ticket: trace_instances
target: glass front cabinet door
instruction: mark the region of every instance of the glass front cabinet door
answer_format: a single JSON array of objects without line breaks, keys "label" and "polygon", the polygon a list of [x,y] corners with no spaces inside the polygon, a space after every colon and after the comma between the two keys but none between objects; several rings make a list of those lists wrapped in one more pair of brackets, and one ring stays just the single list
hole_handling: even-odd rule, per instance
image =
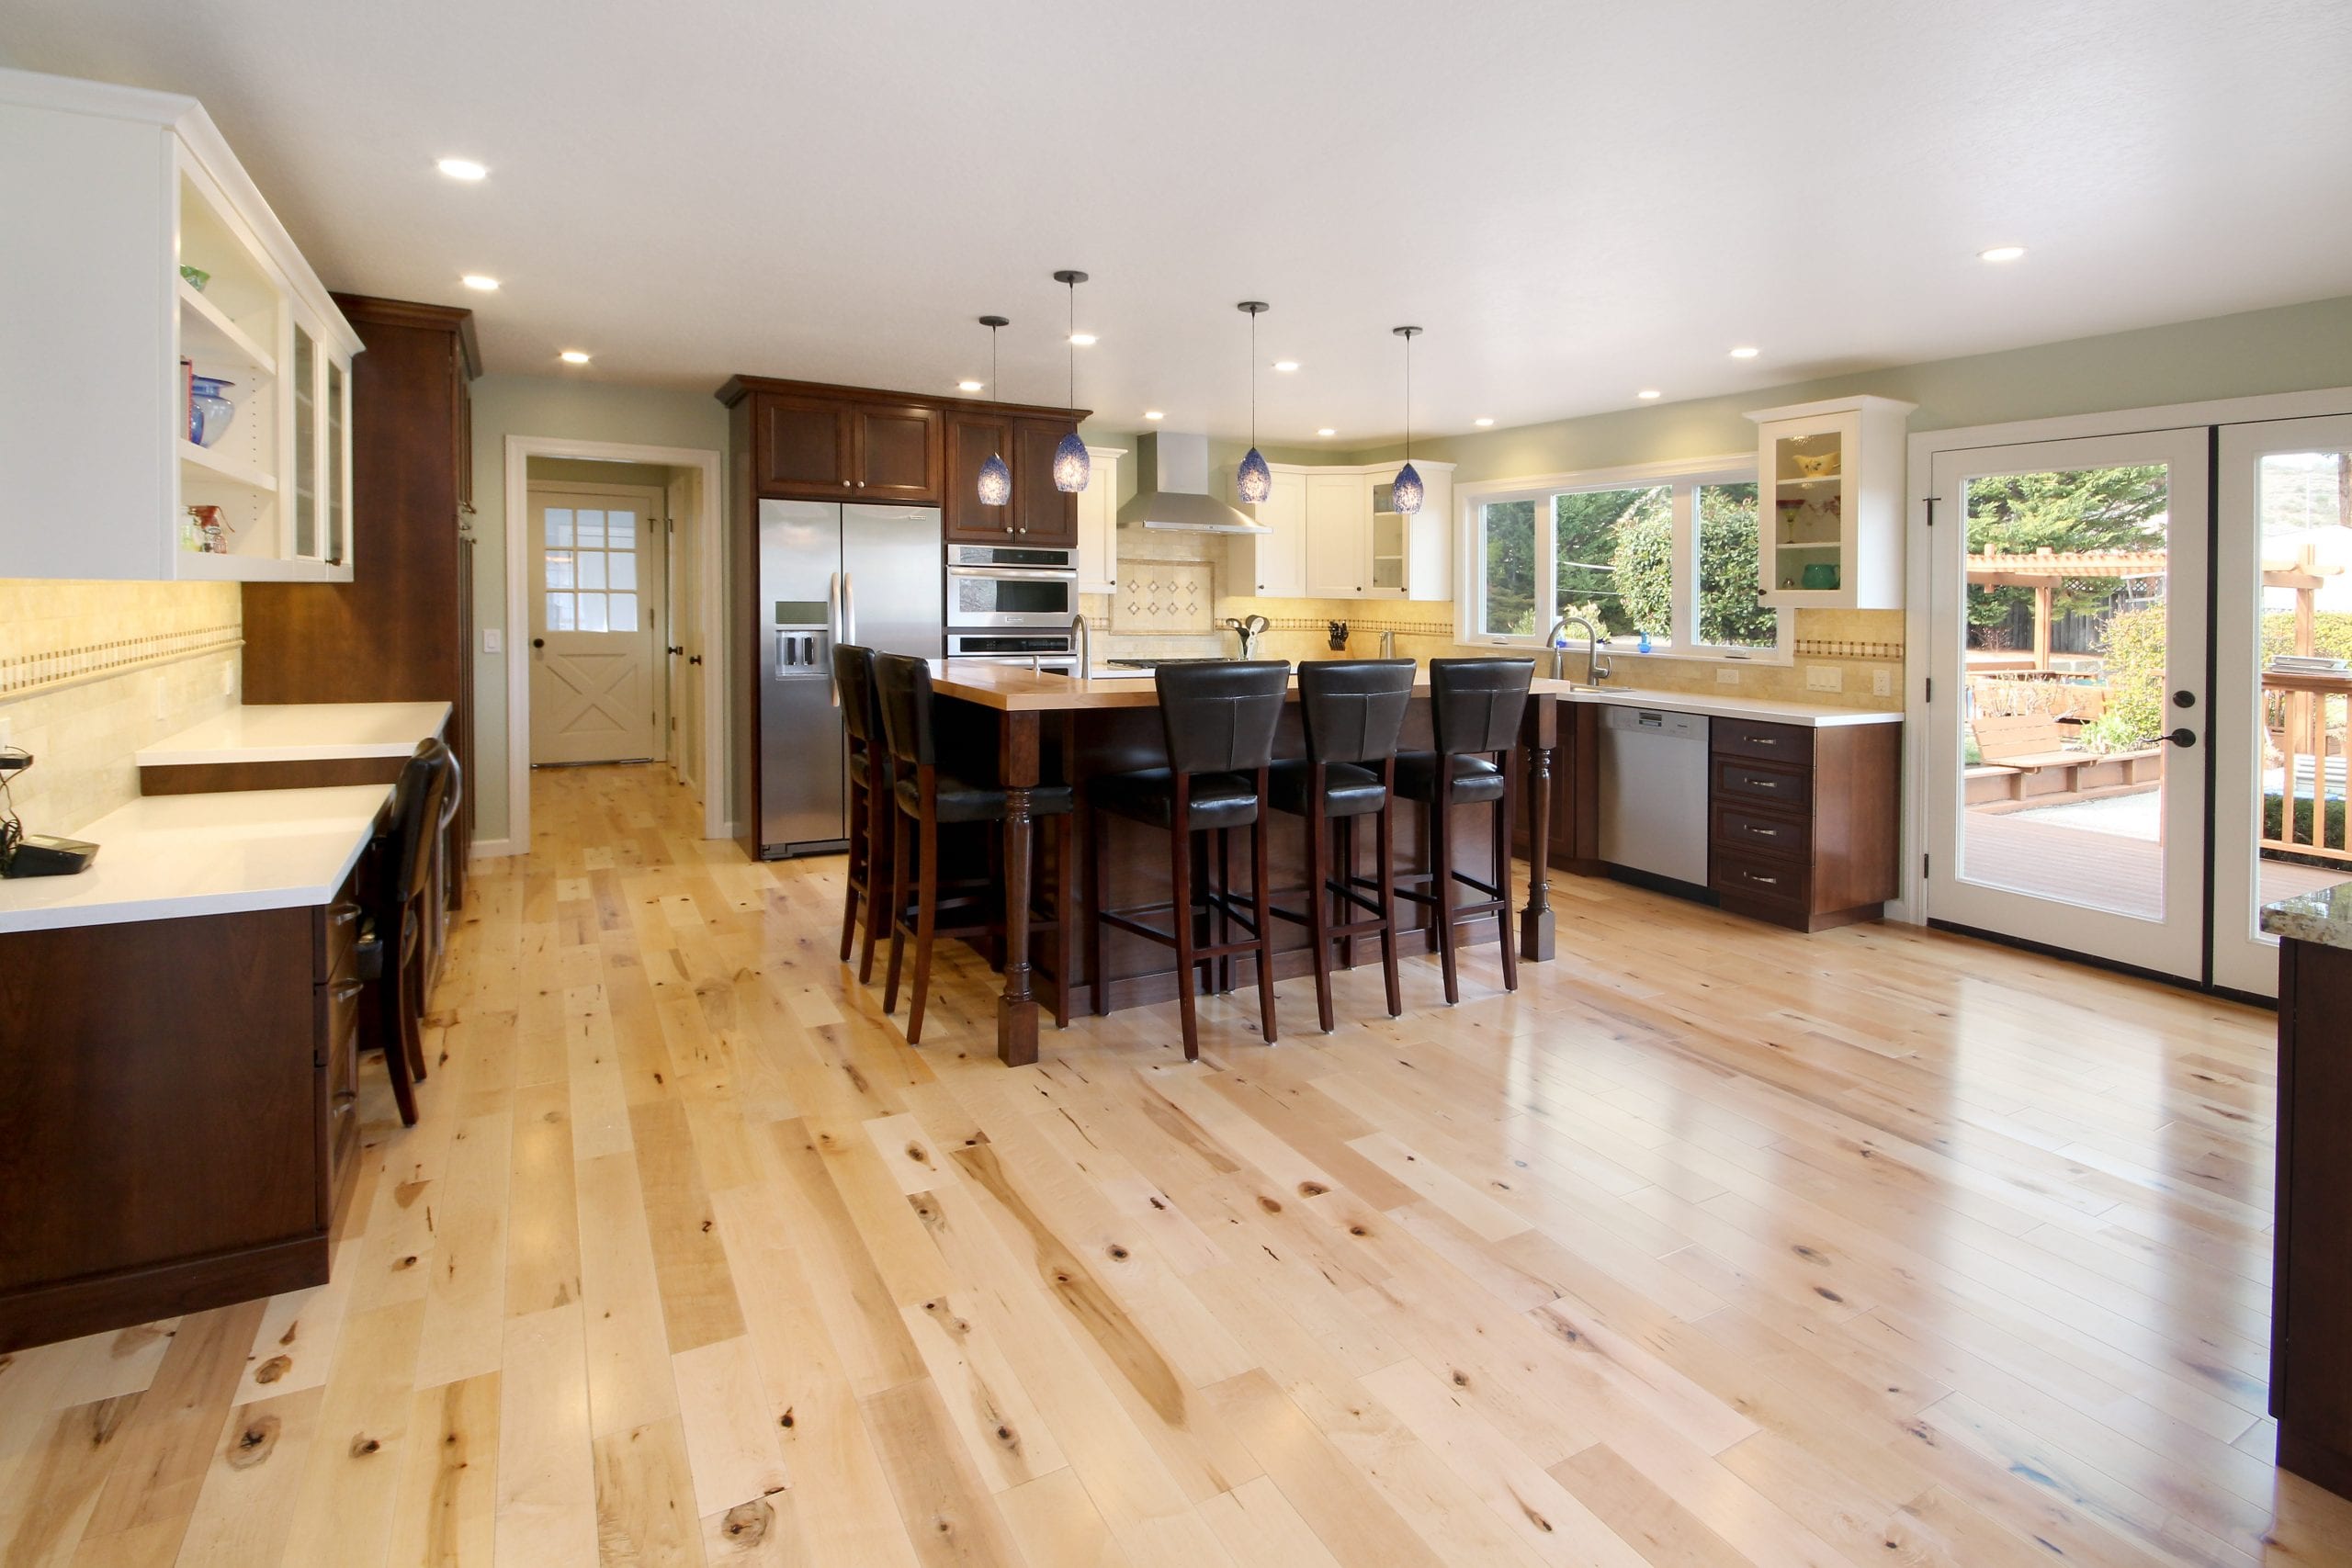
[{"label": "glass front cabinet door", "polygon": [[1896,609],[1902,606],[1902,491],[1907,417],[1915,405],[1876,397],[1860,397],[1750,412],[1758,428],[1758,592],[1761,603],[1777,607]]}]

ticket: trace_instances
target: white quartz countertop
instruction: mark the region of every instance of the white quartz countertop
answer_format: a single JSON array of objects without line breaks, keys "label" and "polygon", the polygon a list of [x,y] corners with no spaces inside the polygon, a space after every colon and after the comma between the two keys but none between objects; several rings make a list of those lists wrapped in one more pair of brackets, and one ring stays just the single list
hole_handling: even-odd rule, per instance
[{"label": "white quartz countertop", "polygon": [[1628,687],[1595,691],[1581,689],[1560,696],[1560,701],[1645,708],[1716,717],[1743,718],[1811,728],[1900,723],[1905,716],[1899,711],[1863,710],[1782,701],[1693,693],[1654,691]]},{"label": "white quartz countertop", "polygon": [[69,835],[101,846],[89,870],[71,876],[0,879],[0,934],[329,904],[371,838],[375,818],[391,790],[386,784],[315,788],[143,796]]},{"label": "white quartz countertop", "polygon": [[424,739],[440,732],[451,711],[447,702],[241,705],[141,750],[134,758],[140,767],[371,758],[406,758]]},{"label": "white quartz countertop", "polygon": [[2264,905],[2260,913],[2260,930],[2277,937],[2352,950],[2352,880]]}]

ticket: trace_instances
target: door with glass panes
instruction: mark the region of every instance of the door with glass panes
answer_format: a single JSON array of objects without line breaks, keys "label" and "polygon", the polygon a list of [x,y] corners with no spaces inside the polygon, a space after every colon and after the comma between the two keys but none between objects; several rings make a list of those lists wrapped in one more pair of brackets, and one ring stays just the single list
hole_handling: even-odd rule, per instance
[{"label": "door with glass panes", "polygon": [[662,496],[658,490],[533,484],[529,499],[532,557],[538,580],[531,598],[530,701],[531,761],[536,765],[650,760],[661,754],[662,694],[660,625],[663,606]]}]

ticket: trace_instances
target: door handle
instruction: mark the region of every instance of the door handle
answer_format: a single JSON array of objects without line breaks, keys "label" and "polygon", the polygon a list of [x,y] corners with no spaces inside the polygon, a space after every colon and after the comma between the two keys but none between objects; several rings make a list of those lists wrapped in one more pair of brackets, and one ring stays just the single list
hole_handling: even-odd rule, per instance
[{"label": "door handle", "polygon": [[2195,729],[2183,726],[2169,732],[2141,739],[2136,744],[2143,747],[2168,743],[2186,749],[2191,749],[2197,745],[2199,738]]},{"label": "door handle", "polygon": [[[846,573],[829,573],[826,627],[828,636],[837,647],[841,641],[845,620]],[[842,705],[838,682],[829,680],[827,684],[829,705],[837,709]]]},{"label": "door handle", "polygon": [[535,649],[543,649],[545,646],[545,639],[541,637],[533,637],[532,646]]},{"label": "door handle", "polygon": [[841,624],[837,640],[854,644],[857,640],[854,602],[854,575],[845,571],[841,576]]},{"label": "door handle", "polygon": [[685,652],[682,646],[667,646],[665,651],[669,656],[680,656]]}]

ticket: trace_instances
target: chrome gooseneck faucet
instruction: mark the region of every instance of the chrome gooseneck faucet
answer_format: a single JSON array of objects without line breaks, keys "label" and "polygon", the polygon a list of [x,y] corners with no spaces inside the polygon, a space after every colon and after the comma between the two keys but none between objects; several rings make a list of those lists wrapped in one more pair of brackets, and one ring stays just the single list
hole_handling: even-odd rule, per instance
[{"label": "chrome gooseneck faucet", "polygon": [[1555,622],[1546,636],[1546,641],[1552,651],[1552,679],[1566,680],[1566,649],[1562,643],[1562,637],[1567,626],[1573,624],[1583,629],[1588,640],[1588,684],[1598,686],[1607,680],[1612,669],[1599,652],[1600,648],[1609,645],[1609,639],[1599,633],[1588,619],[1577,615],[1563,615]]},{"label": "chrome gooseneck faucet", "polygon": [[1081,613],[1072,615],[1070,629],[1073,635],[1075,658],[1074,675],[1080,680],[1091,680],[1091,628],[1086,616]]}]

